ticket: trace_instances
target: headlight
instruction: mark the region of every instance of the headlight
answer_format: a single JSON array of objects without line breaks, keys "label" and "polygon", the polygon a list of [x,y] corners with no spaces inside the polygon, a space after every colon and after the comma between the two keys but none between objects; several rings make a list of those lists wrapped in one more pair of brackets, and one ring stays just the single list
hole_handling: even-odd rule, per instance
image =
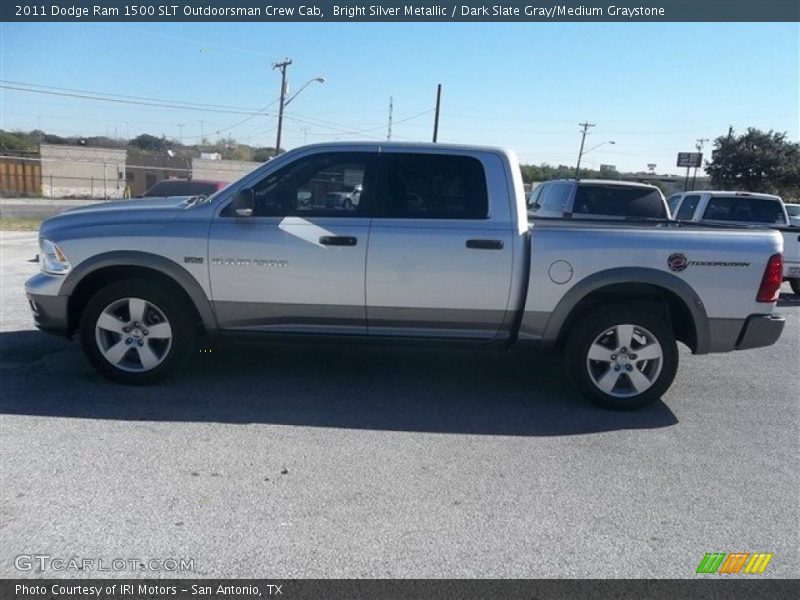
[{"label": "headlight", "polygon": [[70,264],[62,250],[55,243],[40,237],[40,249],[42,254],[41,263],[41,268],[43,272],[54,274],[65,274],[70,268]]}]

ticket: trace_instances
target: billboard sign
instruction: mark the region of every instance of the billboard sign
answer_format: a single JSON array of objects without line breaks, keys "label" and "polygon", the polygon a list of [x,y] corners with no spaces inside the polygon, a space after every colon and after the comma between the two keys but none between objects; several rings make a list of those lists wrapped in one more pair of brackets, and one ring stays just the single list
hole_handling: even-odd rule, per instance
[{"label": "billboard sign", "polygon": [[700,152],[679,152],[677,159],[677,167],[702,167],[702,162],[703,154]]}]

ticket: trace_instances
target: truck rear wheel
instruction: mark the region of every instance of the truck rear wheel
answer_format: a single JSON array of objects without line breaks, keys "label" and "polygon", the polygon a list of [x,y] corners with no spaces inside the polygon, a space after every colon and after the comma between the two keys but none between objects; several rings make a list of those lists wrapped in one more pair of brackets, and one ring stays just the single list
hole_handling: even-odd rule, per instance
[{"label": "truck rear wheel", "polygon": [[81,320],[81,341],[89,362],[100,372],[113,381],[128,384],[146,384],[161,380],[185,364],[193,350],[196,336],[191,314],[180,295],[161,284],[145,279],[130,279],[110,284],[95,294],[88,302]]},{"label": "truck rear wheel", "polygon": [[586,315],[573,325],[564,347],[567,370],[577,388],[598,405],[612,410],[634,410],[650,404],[659,398],[670,387],[677,371],[678,359],[677,345],[672,331],[665,323],[665,317],[648,308],[599,307],[594,314]]},{"label": "truck rear wheel", "polygon": [[789,279],[790,286],[792,290],[795,295],[800,295],[800,278],[792,278],[794,279]]}]

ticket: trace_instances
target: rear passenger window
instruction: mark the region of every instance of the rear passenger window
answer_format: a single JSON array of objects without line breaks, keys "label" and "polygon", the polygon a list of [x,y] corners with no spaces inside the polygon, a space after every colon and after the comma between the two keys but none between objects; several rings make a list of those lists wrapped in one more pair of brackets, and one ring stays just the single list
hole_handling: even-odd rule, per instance
[{"label": "rear passenger window", "polygon": [[685,197],[681,204],[677,214],[675,217],[678,220],[691,220],[698,205],[700,199],[700,195],[690,195]]},{"label": "rear passenger window", "polygon": [[441,219],[488,219],[488,196],[484,168],[480,161],[472,157],[448,155],[389,153],[382,156],[380,196],[382,203],[382,216],[390,218]]},{"label": "rear passenger window", "polygon": [[577,215],[581,214],[626,217],[653,218],[666,218],[667,216],[662,195],[658,189],[647,187],[618,185],[586,184],[580,183],[578,187],[572,212]]},{"label": "rear passenger window", "polygon": [[565,212],[570,194],[572,190],[572,185],[567,183],[560,183],[556,184],[551,184],[548,190],[542,196],[540,200],[541,206],[543,210],[557,212],[561,213]]},{"label": "rear passenger window", "polygon": [[725,197],[721,196],[715,196],[710,199],[705,211],[704,219],[713,220],[764,223],[769,224],[785,224],[785,219],[781,204],[775,200],[761,198],[742,196]]}]

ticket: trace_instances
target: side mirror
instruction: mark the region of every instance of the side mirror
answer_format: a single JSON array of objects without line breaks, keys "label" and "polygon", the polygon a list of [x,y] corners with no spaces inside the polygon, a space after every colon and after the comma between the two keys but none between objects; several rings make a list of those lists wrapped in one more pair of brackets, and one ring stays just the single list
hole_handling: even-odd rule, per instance
[{"label": "side mirror", "polygon": [[254,211],[255,205],[255,196],[252,187],[239,191],[235,194],[232,203],[232,208],[237,217],[251,217]]}]

